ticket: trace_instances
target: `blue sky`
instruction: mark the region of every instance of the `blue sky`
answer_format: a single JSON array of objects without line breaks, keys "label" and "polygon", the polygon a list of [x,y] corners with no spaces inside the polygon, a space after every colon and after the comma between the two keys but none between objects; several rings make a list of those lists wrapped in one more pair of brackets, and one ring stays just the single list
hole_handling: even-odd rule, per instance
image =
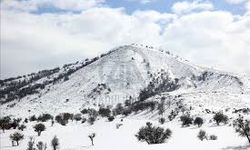
[{"label": "blue sky", "polygon": [[138,0],[1,0],[1,74],[0,78],[5,78],[21,74],[25,74],[43,69],[56,67],[68,63],[99,55],[117,46],[134,43],[140,43],[162,48],[170,51],[196,64],[197,64],[231,72],[250,75],[250,10],[250,0]]},{"label": "blue sky", "polygon": [[[138,0],[108,0],[106,1],[107,5],[108,5],[115,8],[118,7],[124,7],[128,13],[131,13],[139,9],[142,10],[156,10],[160,12],[171,12],[171,8],[174,3],[178,2],[182,2],[184,0],[157,0],[150,2],[143,4],[145,3],[142,3]],[[240,4],[231,4],[224,0],[211,0],[215,7],[215,9],[220,10],[224,10],[229,11],[235,14],[243,14],[245,11],[245,9],[242,3]],[[194,0],[186,0],[191,2]]]}]

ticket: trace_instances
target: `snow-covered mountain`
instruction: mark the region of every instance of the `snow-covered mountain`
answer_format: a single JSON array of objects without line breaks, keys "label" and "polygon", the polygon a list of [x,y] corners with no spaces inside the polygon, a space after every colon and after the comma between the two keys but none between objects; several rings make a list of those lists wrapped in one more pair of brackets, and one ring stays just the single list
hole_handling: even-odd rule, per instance
[{"label": "snow-covered mountain", "polygon": [[44,70],[37,73],[1,80],[0,94],[1,102],[0,108],[3,115],[18,115],[25,116],[47,112],[54,114],[62,112],[76,112],[85,107],[96,107],[99,105],[115,105],[119,103],[124,103],[125,100],[131,99],[135,101],[139,101],[143,90],[150,89],[152,94],[147,96],[142,100],[160,101],[165,96],[170,102],[181,101],[186,108],[191,106],[199,111],[204,111],[204,109],[231,109],[250,108],[250,78],[248,77],[237,75],[195,65],[167,51],[147,46],[133,44],[119,47],[112,50],[107,53],[89,60],[88,59],[71,64],[64,65],[63,67],[49,70]]}]

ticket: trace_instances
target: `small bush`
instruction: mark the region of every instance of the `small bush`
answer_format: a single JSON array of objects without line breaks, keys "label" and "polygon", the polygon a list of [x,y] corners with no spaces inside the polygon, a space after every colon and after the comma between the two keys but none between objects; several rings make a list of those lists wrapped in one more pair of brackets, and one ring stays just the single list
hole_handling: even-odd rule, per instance
[{"label": "small bush", "polygon": [[88,120],[86,118],[82,118],[81,124],[82,123],[84,123]]},{"label": "small bush", "polygon": [[97,119],[93,117],[89,117],[88,119],[88,123],[91,125],[93,125],[96,120]]},{"label": "small bush", "polygon": [[37,149],[40,150],[46,150],[47,148],[47,144],[42,142],[43,141],[39,141],[36,146],[37,146]]},{"label": "small bush", "polygon": [[202,142],[204,139],[207,139],[207,135],[205,131],[204,130],[200,130],[197,136]]},{"label": "small bush", "polygon": [[23,131],[23,130],[27,127],[23,124],[19,126],[18,129],[19,130]]},{"label": "small bush", "polygon": [[51,147],[52,145],[53,150],[57,150],[59,145],[59,140],[55,135],[51,142]]},{"label": "small bush", "polygon": [[37,119],[35,115],[34,115],[29,118],[30,122],[38,120]]},{"label": "small bush", "polygon": [[194,121],[194,125],[198,125],[198,127],[201,127],[203,123],[203,119],[200,117],[196,117]]},{"label": "small bush", "polygon": [[160,118],[159,121],[160,124],[164,124],[165,122],[165,118]]},{"label": "small bush", "polygon": [[215,121],[218,126],[221,122],[222,123],[226,124],[228,120],[228,117],[221,112],[216,113],[213,117],[213,118]]},{"label": "small bush", "polygon": [[33,138],[31,137],[28,143],[28,147],[27,150],[36,150],[34,146],[35,146],[35,142]]},{"label": "small bush", "polygon": [[172,131],[169,129],[164,130],[164,128],[152,126],[152,125],[153,124],[148,122],[145,127],[140,128],[138,133],[135,135],[139,141],[145,141],[149,144],[156,144],[163,143],[168,139],[169,139],[172,134]]},{"label": "small bush", "polygon": [[47,113],[45,114],[40,115],[37,119],[37,121],[45,122],[51,119],[53,119],[53,116]]},{"label": "small bush", "polygon": [[216,135],[210,135],[209,138],[209,140],[217,140],[218,139]]},{"label": "small bush", "polygon": [[3,131],[4,132],[6,131],[4,130],[10,129],[12,127],[11,122],[11,118],[7,116],[6,117],[0,118],[0,127]]},{"label": "small bush", "polygon": [[109,117],[111,112],[112,111],[108,108],[99,108],[99,112],[98,110],[99,115],[101,115],[103,117]]},{"label": "small bush", "polygon": [[117,124],[116,125],[116,129],[118,129],[124,124],[119,123]]},{"label": "small bush", "polygon": [[114,120],[115,119],[114,116],[110,116],[109,118],[108,116],[108,121],[110,121],[110,122]]},{"label": "small bush", "polygon": [[62,113],[58,115],[55,117],[55,120],[60,124],[64,126],[68,123],[68,120],[73,120],[74,115],[70,113]]},{"label": "small bush", "polygon": [[46,128],[44,124],[40,123],[38,124],[37,124],[33,127],[35,132],[39,133],[38,134],[38,136],[40,136],[42,131],[45,131]]},{"label": "small bush", "polygon": [[191,115],[182,115],[180,118],[180,119],[182,122],[182,126],[190,126],[191,123],[192,125],[193,119],[189,116]]},{"label": "small bush", "polygon": [[75,114],[74,116],[74,120],[79,121],[82,119],[81,114]]},{"label": "small bush", "polygon": [[88,113],[88,109],[84,109],[82,110],[81,111],[82,114],[87,114]]},{"label": "small bush", "polygon": [[[24,136],[24,135],[18,132],[16,132],[12,134],[11,133],[10,138],[11,140],[16,142],[17,146],[19,145],[19,141],[22,140],[23,140]],[[14,146],[13,141],[12,143],[13,145],[11,146]]]}]

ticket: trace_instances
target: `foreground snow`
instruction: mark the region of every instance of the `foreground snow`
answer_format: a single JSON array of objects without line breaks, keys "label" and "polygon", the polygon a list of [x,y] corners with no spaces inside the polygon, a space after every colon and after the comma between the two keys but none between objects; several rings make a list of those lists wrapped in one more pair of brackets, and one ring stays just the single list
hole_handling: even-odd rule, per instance
[{"label": "foreground snow", "polygon": [[[27,144],[29,140],[29,137],[34,137],[36,142],[41,141],[46,142],[48,146],[48,150],[51,150],[50,142],[52,138],[56,135],[59,139],[60,145],[60,150],[83,150],[87,149],[98,150],[129,150],[127,149],[136,150],[167,150],[165,149],[180,150],[184,149],[191,150],[214,150],[218,149],[227,150],[244,149],[242,150],[250,149],[248,146],[247,140],[238,136],[234,131],[233,127],[227,126],[216,126],[212,124],[208,124],[200,128],[193,126],[186,128],[182,128],[179,122],[175,121],[166,123],[160,126],[165,128],[169,128],[173,131],[173,135],[166,143],[162,144],[152,145],[148,145],[144,142],[139,142],[134,135],[135,135],[140,127],[145,125],[148,120],[129,119],[125,119],[121,123],[120,119],[116,119],[112,122],[107,122],[106,119],[101,119],[97,121],[91,126],[86,123],[82,124],[79,122],[71,122],[66,126],[62,126],[56,123],[53,127],[50,126],[50,122],[45,123],[47,128],[46,131],[42,132],[41,136],[39,138],[36,132],[34,132],[32,126],[37,122],[28,123],[26,129],[22,132],[26,138],[20,142],[20,146],[16,147],[12,147],[9,139],[9,135],[16,131],[12,130],[8,130],[3,134],[1,130],[0,145],[0,150],[23,150],[27,149]],[[209,135],[213,134],[218,136],[218,140],[213,141],[209,140],[201,141],[196,137],[200,129],[205,130]],[[91,143],[88,137],[89,134],[95,132],[97,137],[94,140],[94,146],[91,146]],[[124,124],[118,129],[116,129],[116,123],[120,123]],[[155,125],[160,125],[156,121],[150,121]]]}]

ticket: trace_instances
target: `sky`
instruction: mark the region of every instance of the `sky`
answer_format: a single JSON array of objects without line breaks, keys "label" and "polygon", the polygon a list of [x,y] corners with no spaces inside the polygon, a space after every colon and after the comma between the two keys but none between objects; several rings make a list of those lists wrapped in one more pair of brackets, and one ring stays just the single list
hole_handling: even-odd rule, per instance
[{"label": "sky", "polygon": [[204,66],[211,67],[221,70],[250,76],[250,0],[141,0],[1,0],[1,68],[0,79],[31,73],[46,69],[55,68],[64,64],[74,62],[99,55],[117,46],[134,43],[140,43],[163,48],[190,61],[190,62]]}]

